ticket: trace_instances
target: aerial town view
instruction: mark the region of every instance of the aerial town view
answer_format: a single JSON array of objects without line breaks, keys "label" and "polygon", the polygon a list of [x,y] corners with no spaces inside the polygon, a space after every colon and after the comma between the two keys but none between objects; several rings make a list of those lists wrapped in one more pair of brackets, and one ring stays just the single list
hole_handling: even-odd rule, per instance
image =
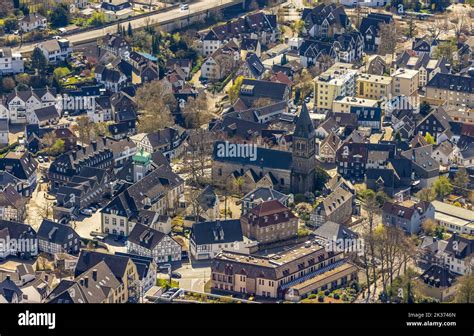
[{"label": "aerial town view", "polygon": [[[253,306],[272,303],[290,306],[341,306],[345,304],[474,303],[474,0],[65,0],[0,0],[0,303],[140,304],[154,308],[159,304],[206,303]],[[18,325],[35,325],[28,312],[18,320]]]}]

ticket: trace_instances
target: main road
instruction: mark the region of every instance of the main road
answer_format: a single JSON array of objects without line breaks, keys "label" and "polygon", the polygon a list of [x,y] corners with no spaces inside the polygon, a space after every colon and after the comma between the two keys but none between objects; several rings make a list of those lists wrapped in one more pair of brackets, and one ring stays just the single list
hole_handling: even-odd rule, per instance
[{"label": "main road", "polygon": [[[233,4],[242,3],[244,0],[198,0],[193,3],[189,4],[189,10],[181,10],[179,7],[147,16],[120,22],[123,26],[125,23],[128,27],[128,22],[130,22],[133,30],[140,29],[148,25],[157,25],[164,22],[172,22],[178,19],[186,18],[187,16],[203,12],[217,8],[227,7]],[[116,25],[113,25],[104,27],[84,32],[68,35],[67,38],[73,45],[79,45],[83,43],[89,42],[104,36],[108,33],[115,33],[117,29]],[[32,52],[37,42],[23,45],[14,49],[16,52],[27,53]]]}]

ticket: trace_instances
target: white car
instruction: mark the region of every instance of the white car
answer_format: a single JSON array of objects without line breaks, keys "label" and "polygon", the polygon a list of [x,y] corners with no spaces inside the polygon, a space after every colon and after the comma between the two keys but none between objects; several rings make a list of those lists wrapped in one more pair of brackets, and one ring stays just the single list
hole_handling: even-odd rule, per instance
[{"label": "white car", "polygon": [[86,208],[84,209],[83,209],[79,212],[82,214],[88,216],[92,216],[93,213],[91,209]]},{"label": "white car", "polygon": [[180,10],[183,11],[188,10],[189,9],[189,5],[188,4],[184,4],[180,6]]}]

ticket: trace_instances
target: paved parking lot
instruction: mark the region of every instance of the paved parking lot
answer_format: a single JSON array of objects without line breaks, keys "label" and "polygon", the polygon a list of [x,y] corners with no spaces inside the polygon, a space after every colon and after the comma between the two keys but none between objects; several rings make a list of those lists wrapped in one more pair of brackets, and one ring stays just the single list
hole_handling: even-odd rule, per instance
[{"label": "paved parking lot", "polygon": [[[188,290],[200,291],[204,291],[204,287],[206,283],[210,280],[211,274],[211,269],[210,267],[211,261],[196,261],[189,263],[190,262],[174,265],[173,266],[173,270],[181,274],[182,278],[180,279],[173,279],[178,281],[180,288]],[[168,275],[165,273],[159,273],[158,278],[164,279],[168,279]]]}]

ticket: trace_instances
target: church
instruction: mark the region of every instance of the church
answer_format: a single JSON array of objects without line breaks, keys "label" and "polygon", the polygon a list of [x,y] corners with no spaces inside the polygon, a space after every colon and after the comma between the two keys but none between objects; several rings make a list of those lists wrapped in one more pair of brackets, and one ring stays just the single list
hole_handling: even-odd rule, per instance
[{"label": "church", "polygon": [[217,184],[231,186],[236,179],[243,179],[241,186],[243,193],[258,187],[272,187],[277,190],[285,193],[302,194],[315,191],[316,145],[315,129],[312,122],[306,105],[304,104],[297,119],[293,136],[292,151],[285,151],[256,147],[256,153],[255,157],[246,156],[224,155],[218,149],[223,148],[223,142],[218,140],[214,143],[212,171],[212,180]]}]

